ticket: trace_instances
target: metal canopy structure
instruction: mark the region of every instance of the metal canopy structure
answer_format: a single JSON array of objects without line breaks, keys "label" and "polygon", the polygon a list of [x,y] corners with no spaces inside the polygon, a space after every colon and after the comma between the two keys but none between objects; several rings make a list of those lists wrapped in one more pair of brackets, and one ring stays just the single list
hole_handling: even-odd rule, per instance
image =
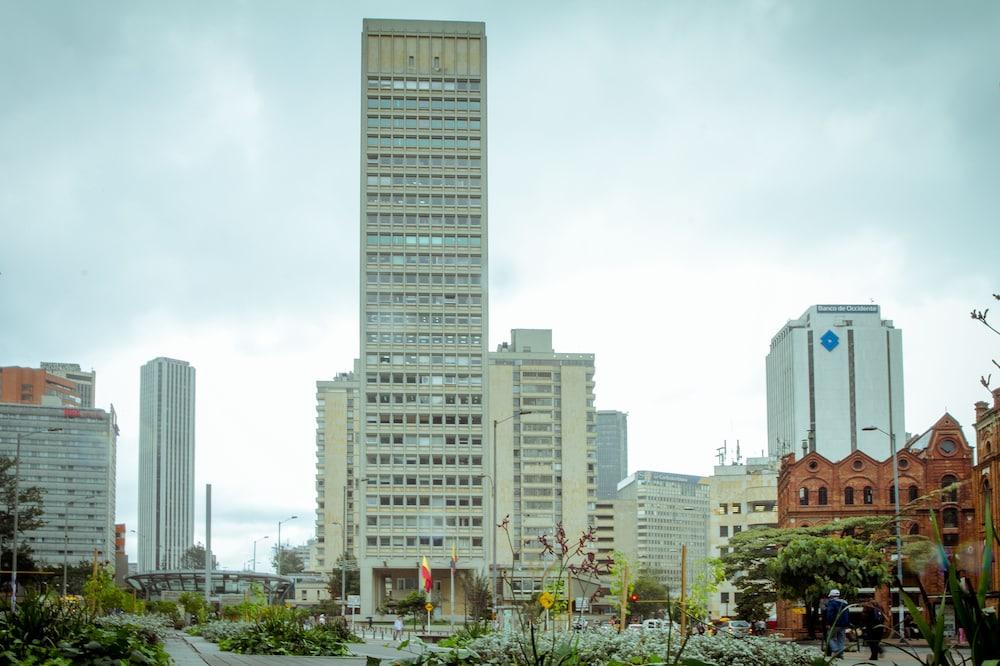
[{"label": "metal canopy structure", "polygon": [[[251,592],[251,585],[260,585],[262,593],[270,604],[281,603],[287,598],[295,583],[291,577],[248,571],[235,571],[217,570],[212,572],[211,581],[212,586],[211,597],[217,597],[246,595]],[[173,596],[182,592],[194,592],[203,593],[205,586],[205,570],[186,569],[188,570],[168,570],[139,573],[126,577],[125,581],[145,598],[153,600]]]}]

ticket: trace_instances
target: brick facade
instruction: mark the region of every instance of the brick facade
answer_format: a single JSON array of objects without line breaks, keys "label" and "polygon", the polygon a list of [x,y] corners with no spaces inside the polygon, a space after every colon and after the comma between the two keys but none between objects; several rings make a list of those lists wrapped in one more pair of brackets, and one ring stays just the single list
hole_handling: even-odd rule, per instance
[{"label": "brick facade", "polygon": [[[986,402],[976,402],[975,407],[975,424],[978,458],[973,474],[972,488],[975,500],[977,516],[986,516],[985,509],[986,497],[990,497],[991,509],[991,519],[995,529],[1000,528],[1000,454],[1000,388],[992,390],[993,402],[992,407]],[[990,591],[994,597],[1000,596],[1000,556],[995,555],[993,559]],[[980,542],[985,538],[985,523],[978,520],[979,535]],[[994,550],[996,554],[998,544],[994,541]]]},{"label": "brick facade", "polygon": [[[925,433],[906,442],[898,451],[899,484],[902,489],[899,500],[904,543],[933,536],[929,513],[935,509],[946,548],[957,555],[964,571],[975,572],[979,538],[972,484],[973,453],[957,421],[946,413]],[[816,453],[810,453],[798,461],[793,453],[783,457],[778,482],[778,519],[780,527],[804,527],[857,516],[890,516],[894,514],[892,457],[879,461],[858,450],[840,461],[831,461]],[[909,590],[916,583],[908,572],[916,569],[924,587],[931,596],[941,593],[944,581],[937,562],[908,562],[903,585]],[[802,616],[790,613],[790,605],[781,604],[777,623],[788,633],[793,634],[802,629]],[[881,589],[876,595],[883,607],[889,609],[890,591]],[[943,487],[959,482],[958,490],[942,491]],[[919,499],[933,493],[931,499]]]}]

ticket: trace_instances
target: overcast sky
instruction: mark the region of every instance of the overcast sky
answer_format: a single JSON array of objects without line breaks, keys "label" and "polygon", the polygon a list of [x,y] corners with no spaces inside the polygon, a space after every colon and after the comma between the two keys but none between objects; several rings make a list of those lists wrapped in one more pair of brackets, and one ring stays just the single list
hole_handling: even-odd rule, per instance
[{"label": "overcast sky", "polygon": [[214,545],[224,567],[239,568],[250,555],[251,538],[276,535],[276,521],[298,514],[282,531],[295,544],[312,537],[315,512],[315,381],[349,368],[358,351],[359,101],[361,19],[366,16],[486,21],[489,42],[490,346],[509,338],[509,328],[552,328],[557,351],[596,353],[597,407],[629,411],[630,467],[708,475],[723,439],[755,454],[766,447],[765,358],[771,336],[813,303],[877,303],[903,332],[907,430],[923,431],[947,410],[967,427],[998,339],[968,317],[1000,289],[1000,5],[994,2],[420,3],[427,13],[414,15],[413,2],[0,2],[0,366],[64,360],[98,371],[97,403],[119,412],[118,520],[136,526],[139,366],[160,355],[189,360],[198,371],[196,540],[204,540],[203,487],[213,483]]}]

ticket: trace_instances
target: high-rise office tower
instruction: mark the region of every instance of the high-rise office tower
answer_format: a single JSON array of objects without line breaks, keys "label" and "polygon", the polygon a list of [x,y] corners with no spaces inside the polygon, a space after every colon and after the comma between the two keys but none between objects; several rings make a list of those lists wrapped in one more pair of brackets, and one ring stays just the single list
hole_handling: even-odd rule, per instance
[{"label": "high-rise office tower", "polygon": [[615,499],[617,495],[617,484],[627,476],[628,461],[627,454],[627,413],[613,410],[602,410],[597,412],[596,420],[597,440],[597,498],[602,499]]},{"label": "high-rise office tower", "polygon": [[[902,334],[891,321],[881,319],[879,305],[814,305],[799,318],[788,322],[772,339],[766,362],[769,454],[774,458],[792,452],[798,455],[814,451],[833,461],[839,461],[858,449],[880,460],[890,455],[889,435],[893,435],[899,448],[905,441],[902,350]],[[885,432],[861,430],[873,425]]]},{"label": "high-rise office tower", "polygon": [[[482,569],[488,559],[482,478],[489,449],[484,376],[487,347],[487,256],[486,37],[483,23],[365,19],[363,26],[361,88],[361,327],[359,437],[355,477],[349,479],[348,506],[358,508],[357,552],[361,574],[362,615],[370,615],[388,596],[404,596],[416,586],[416,561],[426,555],[433,569],[446,572],[454,545],[462,568]],[[434,583],[446,600],[448,576],[437,576]]]},{"label": "high-rise office tower", "polygon": [[[511,331],[511,343],[503,343],[489,358],[489,416],[497,425],[498,521],[509,515],[510,545],[501,534],[498,562],[503,569],[512,569],[505,576],[511,583],[503,588],[504,597],[520,593],[523,601],[542,589],[552,560],[541,552],[540,535],[552,535],[561,523],[570,541],[575,542],[595,521],[597,439],[594,403],[594,355],[586,353],[557,353],[553,350],[551,329],[516,329]],[[593,591],[580,590],[578,581],[571,596],[586,595]]]},{"label": "high-rise office tower", "polygon": [[195,369],[185,361],[159,357],[143,365],[141,371],[139,467],[138,565],[140,571],[179,568],[180,559],[193,542],[194,515],[195,433]]},{"label": "high-rise office tower", "polygon": [[96,373],[92,370],[88,372],[82,370],[79,364],[69,363],[42,362],[39,367],[50,374],[64,378],[74,382],[80,396],[81,408],[93,408],[95,404]]}]

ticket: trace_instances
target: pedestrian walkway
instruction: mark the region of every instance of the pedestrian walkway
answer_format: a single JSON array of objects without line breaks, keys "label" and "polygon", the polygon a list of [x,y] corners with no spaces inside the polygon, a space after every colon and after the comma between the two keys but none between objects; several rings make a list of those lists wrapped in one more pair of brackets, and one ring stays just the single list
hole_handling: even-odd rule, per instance
[{"label": "pedestrian walkway", "polygon": [[176,633],[165,640],[165,649],[178,666],[272,666],[310,666],[323,664],[330,666],[368,666],[372,664],[388,665],[400,657],[414,656],[412,654],[398,650],[392,642],[372,640],[348,645],[352,656],[336,657],[266,655],[247,655],[221,651],[217,645],[197,636]]}]

